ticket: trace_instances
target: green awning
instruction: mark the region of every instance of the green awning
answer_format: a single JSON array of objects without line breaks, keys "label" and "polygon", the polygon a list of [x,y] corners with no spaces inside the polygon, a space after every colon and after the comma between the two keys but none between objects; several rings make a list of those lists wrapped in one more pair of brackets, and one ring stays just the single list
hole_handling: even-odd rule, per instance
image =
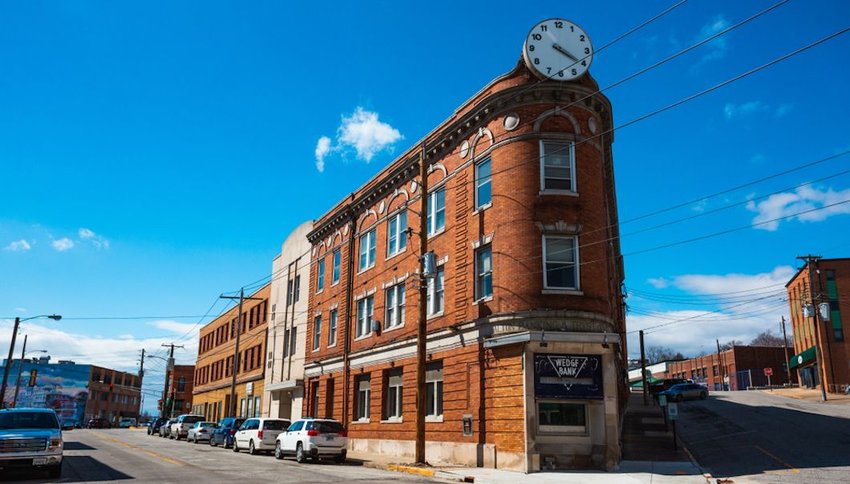
[{"label": "green awning", "polygon": [[789,368],[792,369],[805,365],[816,360],[817,355],[815,345],[802,352],[791,357],[789,363]]},{"label": "green awning", "polygon": [[[661,379],[656,378],[652,376],[648,376],[647,378],[647,382],[648,384],[652,384],[661,381]],[[642,379],[638,379],[630,384],[631,387],[642,387],[643,381],[642,383]]]}]

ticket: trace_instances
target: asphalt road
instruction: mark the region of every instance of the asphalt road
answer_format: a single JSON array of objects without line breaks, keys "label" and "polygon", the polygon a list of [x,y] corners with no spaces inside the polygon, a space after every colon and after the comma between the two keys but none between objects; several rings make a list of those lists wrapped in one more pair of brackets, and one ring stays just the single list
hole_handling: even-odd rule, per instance
[{"label": "asphalt road", "polygon": [[706,401],[687,401],[679,404],[680,419],[677,424],[679,435],[701,466],[717,478],[730,478],[733,482],[806,483],[850,483],[850,405],[843,403],[808,402],[757,391],[742,392],[713,392]]},{"label": "asphalt road", "polygon": [[377,483],[403,481],[425,482],[425,479],[404,474],[365,467],[354,461],[340,465],[329,462],[299,464],[290,459],[280,461],[269,455],[236,454],[229,449],[166,439],[148,436],[145,431],[122,429],[65,431],[65,459],[62,479],[58,481],[47,478],[45,474],[34,476],[21,473],[0,473],[0,482],[120,482],[125,481],[167,483],[205,482],[209,483],[228,482],[297,482],[301,483],[352,482]]}]

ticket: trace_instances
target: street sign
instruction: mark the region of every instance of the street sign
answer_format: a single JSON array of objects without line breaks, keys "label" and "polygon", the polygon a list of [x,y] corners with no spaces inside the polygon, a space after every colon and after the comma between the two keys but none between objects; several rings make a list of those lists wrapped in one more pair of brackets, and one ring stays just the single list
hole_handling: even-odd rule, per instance
[{"label": "street sign", "polygon": [[666,395],[662,395],[660,394],[657,396],[659,405],[663,407],[668,405]]},{"label": "street sign", "polygon": [[767,376],[772,376],[773,372],[772,368],[764,368],[764,375]]},{"label": "street sign", "polygon": [[678,418],[678,404],[675,402],[669,402],[667,406],[667,410],[669,419],[672,421],[673,420],[677,420]]}]

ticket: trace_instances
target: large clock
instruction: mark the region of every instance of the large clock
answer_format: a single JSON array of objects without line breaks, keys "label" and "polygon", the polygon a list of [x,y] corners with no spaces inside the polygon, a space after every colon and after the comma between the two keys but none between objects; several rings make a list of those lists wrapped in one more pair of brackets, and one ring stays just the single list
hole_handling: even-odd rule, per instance
[{"label": "large clock", "polygon": [[578,78],[588,70],[593,58],[593,48],[587,33],[579,26],[568,20],[557,18],[551,18],[540,22],[531,29],[525,41],[523,49],[523,58],[527,65],[539,78],[561,81],[569,81]]}]

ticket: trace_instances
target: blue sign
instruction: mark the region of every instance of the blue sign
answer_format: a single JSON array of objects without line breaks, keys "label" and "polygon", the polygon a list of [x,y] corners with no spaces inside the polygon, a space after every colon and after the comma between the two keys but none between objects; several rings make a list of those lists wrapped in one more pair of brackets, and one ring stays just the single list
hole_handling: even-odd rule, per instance
[{"label": "blue sign", "polygon": [[594,355],[534,354],[534,377],[535,397],[540,398],[579,399],[602,399],[604,395],[603,389],[601,355]]}]

